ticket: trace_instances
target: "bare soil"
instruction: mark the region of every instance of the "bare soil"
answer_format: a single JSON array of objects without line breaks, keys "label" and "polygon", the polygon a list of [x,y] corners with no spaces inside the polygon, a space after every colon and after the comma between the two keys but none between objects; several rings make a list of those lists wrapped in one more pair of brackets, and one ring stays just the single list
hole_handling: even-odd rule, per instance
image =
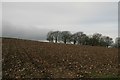
[{"label": "bare soil", "polygon": [[7,38],[3,38],[2,43],[2,74],[3,78],[110,78],[112,77],[113,78],[118,76],[118,49],[114,48],[110,48],[93,46],[85,46],[69,44],[63,44],[57,43],[59,44],[52,43],[42,42],[27,40],[17,39]]}]

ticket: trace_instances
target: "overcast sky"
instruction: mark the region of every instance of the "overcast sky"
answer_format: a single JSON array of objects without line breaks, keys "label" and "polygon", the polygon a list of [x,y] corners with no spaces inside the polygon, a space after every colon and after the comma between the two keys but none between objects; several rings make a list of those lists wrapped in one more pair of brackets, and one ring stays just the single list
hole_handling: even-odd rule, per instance
[{"label": "overcast sky", "polygon": [[118,36],[118,3],[116,2],[73,2],[10,2],[3,2],[2,5],[2,25],[3,31],[2,35],[5,36],[12,37],[16,37],[29,39],[42,40],[46,39],[46,35],[48,31],[56,30],[63,31],[65,30],[70,31],[73,33],[78,31],[82,31],[88,35],[90,35],[94,33],[101,33],[104,35],[114,38]]}]

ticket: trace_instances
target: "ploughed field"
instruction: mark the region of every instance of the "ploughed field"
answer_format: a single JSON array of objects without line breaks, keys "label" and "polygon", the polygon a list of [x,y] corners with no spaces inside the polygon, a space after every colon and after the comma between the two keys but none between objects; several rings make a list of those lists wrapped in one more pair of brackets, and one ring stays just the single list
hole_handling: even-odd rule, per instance
[{"label": "ploughed field", "polygon": [[113,48],[109,48],[93,46],[84,46],[69,44],[65,44],[59,43],[57,44],[53,43],[49,43],[34,41],[18,39],[7,38],[3,38],[2,43],[2,61],[3,59],[2,66],[2,70],[3,78],[85,78],[91,78],[89,77],[96,78],[112,77],[117,77],[118,73],[118,49]]}]

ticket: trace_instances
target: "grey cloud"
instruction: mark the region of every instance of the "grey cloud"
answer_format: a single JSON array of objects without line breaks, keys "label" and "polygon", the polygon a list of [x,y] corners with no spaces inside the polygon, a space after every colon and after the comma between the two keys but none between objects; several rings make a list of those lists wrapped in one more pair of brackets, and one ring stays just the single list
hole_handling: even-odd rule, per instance
[{"label": "grey cloud", "polygon": [[[3,26],[3,35],[18,36],[20,37],[33,38],[45,39],[46,33],[50,30],[66,30],[74,32],[81,31],[83,31],[88,34],[94,33],[95,31],[98,32],[102,33],[106,35],[109,35],[115,38],[116,35],[117,37],[117,23],[118,17],[117,13],[118,9],[118,3],[116,2],[80,2],[76,3],[72,2],[37,2],[30,2],[32,3],[27,2],[23,3],[25,2],[19,3],[21,2],[15,3],[8,3],[4,2],[2,8],[3,6],[3,16],[2,14],[3,20],[5,22]],[[7,21],[12,24],[6,24]]]},{"label": "grey cloud", "polygon": [[[10,37],[21,38],[26,39],[39,40],[45,40],[46,38],[47,33],[51,30],[47,29],[43,29],[45,28],[38,29],[34,27],[30,26],[32,27],[29,26],[29,28],[24,28],[26,27],[18,25],[14,25],[8,22],[3,22],[2,35],[4,37]],[[17,26],[17,28],[15,27]]]},{"label": "grey cloud", "polygon": [[[117,7],[117,3],[109,3],[111,2],[105,3],[96,3],[92,2],[94,3],[7,3],[9,4],[5,3],[3,5],[3,18],[5,14],[6,15],[8,15],[4,17],[11,19],[12,17],[12,21],[16,21],[18,23],[26,24],[25,23],[26,22],[27,25],[28,23],[33,24],[37,24],[41,25],[42,23],[43,25],[50,24],[48,25],[59,24],[57,23],[62,24],[82,24],[93,23],[100,22],[98,23],[107,22],[111,21],[110,22],[116,21]],[[23,19],[27,20],[24,22],[24,21],[25,20],[21,21]]]}]

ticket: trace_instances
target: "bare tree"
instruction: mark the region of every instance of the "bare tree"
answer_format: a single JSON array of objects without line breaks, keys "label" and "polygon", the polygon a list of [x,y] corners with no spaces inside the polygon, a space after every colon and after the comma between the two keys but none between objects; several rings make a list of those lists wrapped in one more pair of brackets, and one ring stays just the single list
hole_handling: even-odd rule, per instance
[{"label": "bare tree", "polygon": [[87,45],[89,40],[89,38],[86,34],[82,34],[80,40],[81,44],[83,45]]},{"label": "bare tree", "polygon": [[105,45],[107,47],[112,45],[113,41],[113,39],[108,36],[103,36],[102,38],[104,43],[104,47]]},{"label": "bare tree", "polygon": [[95,46],[100,45],[100,41],[102,36],[102,34],[96,33],[94,33],[92,37],[92,45],[97,45]]},{"label": "bare tree", "polygon": [[77,44],[81,44],[83,42],[81,41],[82,39],[83,32],[77,32],[76,34],[77,38],[76,41],[77,39]]},{"label": "bare tree", "polygon": [[69,31],[62,31],[61,33],[61,37],[62,41],[66,44],[66,42],[70,42],[71,34]]},{"label": "bare tree", "polygon": [[60,31],[55,31],[51,34],[53,35],[53,40],[54,38],[56,44],[58,42],[58,38],[60,34]]},{"label": "bare tree", "polygon": [[[74,44],[78,43],[76,44],[86,45],[90,45],[95,46],[93,45],[98,46],[107,46],[105,47],[111,46],[113,42],[112,38],[111,38],[108,36],[102,36],[102,34],[96,33],[94,34],[90,37],[85,34],[82,32],[77,32],[73,34],[72,34],[68,31],[61,31],[63,32],[57,31],[53,31],[55,32],[52,31],[48,32],[47,36],[47,40],[51,42],[55,41],[56,44],[59,40],[59,42],[62,41],[66,44],[68,42],[72,43],[71,42],[71,40]],[[118,37],[117,39],[116,37],[116,42],[115,43],[117,47],[120,47],[120,37]]]},{"label": "bare tree", "polygon": [[49,42],[53,42],[53,32],[51,31],[50,32],[49,31],[47,35],[47,39]]},{"label": "bare tree", "polygon": [[120,48],[120,37],[117,37],[115,40],[115,47]]},{"label": "bare tree", "polygon": [[72,36],[71,34],[71,41],[73,41],[73,45],[74,43],[75,45],[78,40],[79,35],[78,31],[76,34],[75,32]]}]

